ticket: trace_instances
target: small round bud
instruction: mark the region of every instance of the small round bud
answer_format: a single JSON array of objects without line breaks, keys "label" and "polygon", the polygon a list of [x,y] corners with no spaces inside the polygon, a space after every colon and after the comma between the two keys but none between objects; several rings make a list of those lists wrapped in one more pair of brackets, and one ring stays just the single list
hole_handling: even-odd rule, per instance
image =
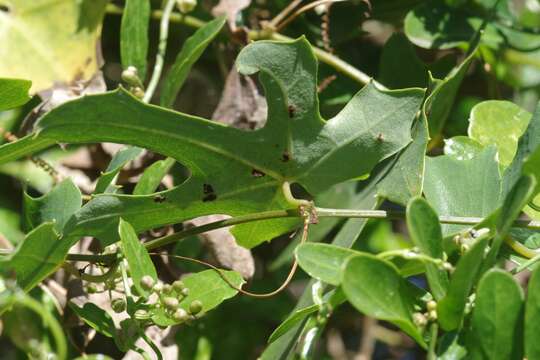
[{"label": "small round bud", "polygon": [[417,312],[413,314],[413,321],[416,325],[420,327],[424,327],[427,323],[427,321],[426,317],[421,313]]},{"label": "small round bud", "polygon": [[153,291],[158,294],[162,292],[163,288],[163,284],[159,282],[157,283],[153,286]]},{"label": "small round bud", "polygon": [[199,313],[202,311],[203,307],[203,305],[201,301],[199,300],[195,300],[193,301],[192,301],[189,307],[189,312],[194,315]]},{"label": "small round bud", "polygon": [[189,288],[184,288],[181,292],[182,295],[184,296],[188,296],[189,292]]},{"label": "small round bud", "polygon": [[120,298],[115,298],[111,303],[111,308],[112,308],[114,312],[119,313],[123,312],[126,308],[126,304],[125,300]]},{"label": "small round bud", "polygon": [[130,89],[131,93],[136,97],[140,99],[144,98],[145,93],[143,89],[141,87],[137,86]]},{"label": "small round bud", "polygon": [[150,315],[146,310],[142,309],[137,309],[134,314],[134,318],[138,320],[146,320],[150,318]]},{"label": "small round bud", "polygon": [[428,316],[429,320],[435,321],[436,319],[437,321],[437,312],[434,310],[428,312]]},{"label": "small round bud", "polygon": [[121,76],[122,80],[126,83],[133,86],[136,86],[140,84],[140,80],[138,76],[138,72],[135,66],[129,66],[124,70],[122,71]]},{"label": "small round bud", "polygon": [[147,291],[150,291],[153,287],[155,284],[154,280],[151,276],[147,275],[146,275],[141,278],[140,283],[141,288],[142,288]]},{"label": "small round bud", "polygon": [[179,304],[179,303],[178,299],[171,297],[167,297],[163,299],[163,305],[169,310],[173,311],[177,309]]},{"label": "small round bud", "polygon": [[172,285],[173,290],[178,294],[181,294],[183,290],[185,287],[184,283],[180,280],[177,280],[173,282]]},{"label": "small round bud", "polygon": [[177,0],[176,4],[180,12],[185,14],[190,12],[193,11],[197,4],[197,0]]},{"label": "small round bud", "polygon": [[184,309],[180,308],[181,309],[177,309],[172,316],[175,321],[180,322],[184,322],[188,320],[189,319],[189,315],[188,314]]},{"label": "small round bud", "polygon": [[96,293],[98,290],[96,285],[92,283],[89,283],[86,287],[86,289],[87,293],[92,294]]},{"label": "small round bud", "polygon": [[163,293],[165,294],[169,294],[171,293],[173,288],[172,287],[170,284],[164,284],[163,287]]},{"label": "small round bud", "polygon": [[435,301],[431,300],[427,302],[427,307],[428,311],[431,311],[436,310],[437,306],[437,303]]},{"label": "small round bud", "polygon": [[444,262],[442,266],[444,270],[452,272],[454,269],[454,268],[451,263],[448,262]]},{"label": "small round bud", "polygon": [[106,289],[110,290],[114,290],[116,287],[116,283],[114,279],[108,279],[105,281],[105,285]]}]

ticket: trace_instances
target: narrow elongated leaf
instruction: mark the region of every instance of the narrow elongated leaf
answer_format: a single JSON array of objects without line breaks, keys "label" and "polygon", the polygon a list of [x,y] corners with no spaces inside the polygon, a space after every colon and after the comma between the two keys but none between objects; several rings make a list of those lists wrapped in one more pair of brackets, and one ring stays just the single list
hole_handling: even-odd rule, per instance
[{"label": "narrow elongated leaf", "polygon": [[149,0],[126,0],[122,17],[120,35],[120,49],[122,65],[124,69],[130,66],[134,66],[138,71],[139,77],[143,82],[146,76],[148,44],[148,31],[151,9]]},{"label": "narrow elongated leaf", "polygon": [[477,275],[483,261],[485,248],[489,239],[483,238],[474,244],[469,251],[464,254],[458,262],[451,278],[447,293],[443,299],[438,302],[437,311],[439,323],[445,331],[449,331],[454,330],[460,327],[463,319],[466,302],[470,292],[476,281]]},{"label": "narrow elongated leaf", "polygon": [[165,107],[171,107],[187,76],[193,65],[199,58],[209,44],[221,30],[226,21],[226,17],[218,17],[197,30],[194,34],[187,39],[177,57],[173,66],[166,76],[161,94],[160,104]]},{"label": "narrow elongated leaf", "polygon": [[[207,270],[189,275],[181,279],[189,290],[188,296],[181,301],[179,306],[188,312],[191,303],[195,300],[199,300],[202,304],[202,308],[201,315],[216,307],[224,301],[236,295],[237,291],[224,281],[218,273],[214,270]],[[152,319],[158,325],[166,326],[175,325],[175,321],[166,316],[163,309],[154,309]],[[234,271],[226,271],[222,270],[222,274],[236,287],[241,287],[244,281],[241,275]]]},{"label": "narrow elongated leaf", "polygon": [[308,316],[319,311],[320,306],[315,304],[303,308],[295,311],[290,314],[272,333],[269,338],[268,342],[272,343],[292,328],[297,324]]},{"label": "narrow elongated leaf", "polygon": [[87,80],[98,70],[97,43],[101,28],[101,21],[106,4],[102,1],[94,1],[93,7],[95,11],[86,11],[79,1],[60,1],[38,0],[33,1],[19,0],[10,0],[7,5],[10,11],[0,11],[0,60],[0,77],[14,77],[32,80],[31,92],[35,93],[52,87],[54,83],[71,83],[77,80]]},{"label": "narrow elongated leaf", "polygon": [[33,229],[45,222],[55,222],[55,229],[58,233],[62,233],[65,224],[72,215],[82,207],[82,199],[80,190],[74,185],[72,181],[68,178],[56,186],[48,193],[38,198],[33,198],[25,193],[23,199],[24,215],[24,219],[26,231]]},{"label": "narrow elongated leaf", "polygon": [[94,193],[97,194],[108,192],[106,193],[115,193],[114,185],[112,185],[114,180],[117,175],[126,164],[130,161],[134,159],[141,153],[142,149],[137,147],[128,147],[121,150],[116,153],[109,164],[105,172],[101,174],[97,182]]},{"label": "narrow elongated leaf", "polygon": [[369,316],[394,323],[421,345],[425,346],[421,333],[412,320],[412,315],[416,301],[407,283],[399,274],[396,268],[390,263],[367,254],[352,256],[346,263],[342,281],[342,287],[349,302],[360,311]]},{"label": "narrow elongated leaf", "polygon": [[119,230],[123,253],[128,263],[130,272],[134,285],[139,293],[145,296],[149,296],[149,291],[145,289],[141,286],[141,279],[145,276],[150,276],[155,282],[157,279],[157,273],[153,263],[147,251],[138,238],[132,226],[124,220],[120,219]]},{"label": "narrow elongated leaf", "polygon": [[523,359],[522,333],[523,315],[523,292],[511,275],[501,270],[495,269],[486,273],[479,282],[472,319],[473,331],[486,359],[494,360]]},{"label": "narrow elongated leaf", "polygon": [[72,302],[68,302],[70,308],[87,324],[101,334],[108,337],[114,337],[116,332],[115,326],[112,317],[105,311],[94,304],[89,302],[80,307]]},{"label": "narrow elongated leaf", "polygon": [[[187,115],[143,104],[123,90],[78,99],[52,110],[37,124],[37,136],[0,147],[0,163],[19,157],[57,142],[83,143],[105,141],[134,144],[170,156],[188,166],[192,173],[191,178],[179,187],[164,193],[157,199],[153,196],[102,196],[90,201],[70,222],[73,235],[93,235],[108,243],[117,240],[111,236],[120,216],[132,224],[137,231],[182,221],[199,216],[218,213],[232,216],[258,211],[289,208],[281,189],[283,181],[298,182],[314,195],[337,183],[368,173],[378,162],[396,153],[410,142],[410,128],[423,97],[423,90],[380,91],[372,83],[363,88],[336,117],[324,123],[319,114],[316,87],[316,62],[308,42],[302,38],[292,42],[282,43],[263,41],[252,44],[241,52],[237,64],[241,72],[251,74],[261,70],[261,79],[266,90],[269,107],[269,118],[264,128],[253,132],[246,132]],[[298,222],[289,218],[242,225],[244,237],[237,239],[242,246],[251,247],[288,230]],[[354,161],[355,166],[341,166]],[[262,227],[270,232],[256,231]],[[286,88],[277,84],[289,84]]]},{"label": "narrow elongated leaf", "polygon": [[524,337],[525,351],[525,356],[529,359],[533,359],[540,358],[540,342],[538,342],[538,335],[540,331],[540,266],[536,266],[532,273],[528,283],[527,297],[525,311]]},{"label": "narrow elongated leaf", "polygon": [[137,183],[133,192],[134,195],[146,195],[155,192],[161,182],[163,178],[174,164],[175,160],[171,158],[166,159],[157,161],[145,169],[141,177]]},{"label": "narrow elongated leaf", "polygon": [[31,85],[31,81],[18,79],[14,79],[0,78],[0,111],[6,110],[20,106],[24,104],[30,100],[29,91]]},{"label": "narrow elongated leaf", "polygon": [[13,254],[9,258],[0,260],[0,270],[6,275],[15,274],[18,286],[27,291],[28,291],[44,279],[61,265],[67,252],[72,244],[68,239],[59,239],[57,234],[54,229],[54,223],[44,223],[29,233]]},{"label": "narrow elongated leaf", "polygon": [[[416,246],[425,254],[436,259],[443,259],[443,241],[441,229],[438,218],[438,216],[435,212],[423,198],[415,198],[408,203],[407,210],[407,225],[411,239]],[[428,282],[433,295],[436,300],[442,299],[446,293],[448,285],[448,277],[446,271],[439,268],[433,264],[426,264],[426,269]]]}]

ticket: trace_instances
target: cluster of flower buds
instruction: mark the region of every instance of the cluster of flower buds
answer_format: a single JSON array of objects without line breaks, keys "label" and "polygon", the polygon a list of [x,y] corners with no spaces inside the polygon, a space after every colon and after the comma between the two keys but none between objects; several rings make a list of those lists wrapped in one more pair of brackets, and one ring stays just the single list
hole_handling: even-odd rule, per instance
[{"label": "cluster of flower buds", "polygon": [[416,325],[422,328],[423,328],[427,325],[429,321],[437,321],[437,304],[434,300],[429,300],[426,304],[426,309],[427,311],[423,313],[421,312],[417,312],[413,314],[413,320]]},{"label": "cluster of flower buds", "polygon": [[122,80],[129,86],[129,90],[132,94],[141,99],[144,97],[144,88],[141,80],[138,74],[137,68],[133,66],[129,66],[122,72],[121,76]]}]

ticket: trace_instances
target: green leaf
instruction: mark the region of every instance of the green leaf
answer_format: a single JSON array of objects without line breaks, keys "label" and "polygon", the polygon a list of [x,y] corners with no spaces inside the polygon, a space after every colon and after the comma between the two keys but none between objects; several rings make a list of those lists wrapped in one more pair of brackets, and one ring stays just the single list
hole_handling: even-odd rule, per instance
[{"label": "green leaf", "polygon": [[108,337],[114,337],[116,332],[115,326],[112,318],[107,312],[97,306],[93,303],[88,302],[81,307],[72,302],[68,302],[69,306],[76,314],[79,317],[88,325],[94,329],[101,334]]},{"label": "green leaf", "polygon": [[479,46],[479,36],[474,38],[469,46],[469,51],[466,57],[461,64],[457,66],[442,80],[430,78],[430,87],[434,88],[425,101],[422,114],[426,117],[429,128],[429,134],[434,137],[440,134],[444,127],[446,121],[449,116],[459,89],[464,78],[474,58]]},{"label": "green leaf", "polygon": [[535,359],[540,357],[540,344],[537,340],[540,329],[540,266],[536,266],[532,273],[528,283],[527,299],[525,309],[524,339],[525,349],[525,356],[529,359]]},{"label": "green leaf", "polygon": [[459,260],[453,273],[450,282],[447,293],[443,299],[438,302],[437,308],[437,312],[439,323],[444,330],[447,331],[458,329],[461,325],[468,296],[476,281],[477,275],[483,262],[484,254],[488,239],[484,238],[478,240]]},{"label": "green leaf", "polygon": [[519,137],[524,133],[531,118],[531,114],[518,106],[508,101],[489,100],[479,103],[473,107],[469,120],[469,126],[468,133],[470,138],[475,140],[483,146],[496,145],[498,152],[497,158],[500,164],[505,168],[511,163],[516,153]]},{"label": "green leaf", "polygon": [[151,8],[149,0],[126,0],[122,17],[120,35],[120,49],[122,66],[125,69],[130,66],[137,68],[139,77],[143,82],[146,76],[148,45],[148,32]]},{"label": "green leaf", "polygon": [[[78,99],[55,108],[37,123],[37,136],[0,147],[0,163],[19,157],[57,142],[85,143],[103,141],[134,144],[172,157],[191,168],[191,178],[180,186],[162,194],[164,201],[156,201],[155,196],[99,196],[87,204],[74,218],[70,225],[74,235],[93,235],[106,243],[116,240],[110,236],[120,216],[140,231],[209,214],[227,214],[232,216],[266,210],[290,208],[282,193],[282,182],[299,182],[314,196],[334,184],[366,174],[380,161],[396,153],[410,142],[410,127],[424,95],[421,89],[382,91],[371,84],[363,88],[338,115],[325,123],[319,115],[316,85],[316,62],[308,42],[302,38],[292,42],[259,41],[248,46],[240,53],[237,65],[243,73],[250,74],[261,71],[260,77],[266,89],[269,107],[269,118],[264,128],[253,132],[247,132],[179,113],[144,104],[123,90]],[[279,219],[240,226],[245,237],[237,239],[242,246],[251,247],[282,233],[298,223],[296,219]],[[355,166],[341,166],[354,161]]]},{"label": "green leaf", "polygon": [[291,329],[297,324],[302,321],[308,316],[319,311],[320,306],[315,304],[303,308],[295,311],[290,314],[272,333],[269,338],[268,342],[271,343],[276,340]]},{"label": "green leaf", "polygon": [[299,266],[312,277],[329,284],[337,286],[341,283],[342,275],[342,268],[346,261],[351,256],[361,254],[360,252],[345,248],[329,244],[319,243],[305,243],[297,247],[295,253]]},{"label": "green leaf", "polygon": [[404,34],[398,33],[394,33],[385,44],[382,53],[380,62],[379,81],[388,87],[394,89],[413,87],[426,87],[428,80],[428,74],[426,65],[419,59],[412,45]]},{"label": "green leaf", "polygon": [[[195,300],[201,301],[202,305],[201,315],[216,307],[224,301],[236,295],[237,291],[224,281],[218,273],[214,270],[207,270],[189,275],[181,279],[189,290],[188,296],[181,301],[179,306],[188,312],[191,303]],[[152,319],[157,325],[169,326],[177,323],[165,315],[163,309],[154,309]],[[226,277],[228,281],[236,287],[241,287],[244,281],[240,274],[234,271],[226,271],[222,270],[221,273]]]},{"label": "green leaf", "polygon": [[82,204],[82,200],[81,193],[77,186],[68,178],[57,185],[48,193],[38,198],[33,198],[24,192],[23,205],[24,220],[26,231],[33,229],[45,222],[55,222],[55,230],[61,234],[66,223],[73,214],[81,208]]},{"label": "green leaf", "polygon": [[[69,84],[77,80],[86,80],[92,77],[98,69],[98,63],[96,51],[101,26],[91,28],[79,26],[85,23],[85,19],[96,14],[83,12],[84,8],[76,1],[62,1],[36,0],[31,2],[24,0],[10,0],[7,6],[9,11],[0,11],[0,56],[2,63],[0,70],[0,77],[13,77],[27,79],[32,81],[31,94],[52,87],[54,83],[64,83]],[[97,5],[104,10],[105,3]]]},{"label": "green leaf", "polygon": [[67,239],[59,239],[54,229],[54,223],[45,223],[28,233],[26,237],[11,256],[0,261],[0,267],[2,272],[8,275],[14,272],[19,287],[28,291],[61,266],[68,251],[73,243]]},{"label": "green leaf", "polygon": [[116,192],[113,183],[114,180],[117,175],[125,165],[136,158],[142,151],[142,149],[137,147],[128,147],[118,151],[113,157],[104,173],[99,177],[95,188],[94,194],[108,193],[112,193]]},{"label": "green leaf", "polygon": [[419,119],[414,129],[413,142],[398,154],[394,164],[389,172],[377,185],[377,191],[379,195],[401,205],[406,205],[410,198],[422,195],[425,167],[425,156],[428,140],[428,134],[427,125],[424,119]]},{"label": "green leaf", "polygon": [[24,104],[30,100],[29,92],[32,82],[27,80],[15,79],[0,78],[0,111],[7,110],[13,108],[18,107]]},{"label": "green leaf", "polygon": [[465,136],[456,136],[449,139],[445,139],[444,154],[452,157],[458,160],[470,160],[477,156],[483,149],[483,146],[475,140]]},{"label": "green leaf", "polygon": [[391,322],[400,328],[422,346],[426,346],[421,333],[412,320],[412,316],[417,299],[413,295],[409,285],[399,274],[397,269],[390,263],[367,254],[350,257],[344,266],[342,286],[346,296],[353,306],[363,313],[374,318]]},{"label": "green leaf", "polygon": [[141,279],[145,276],[150,276],[154,281],[157,281],[157,273],[153,263],[145,247],[143,246],[133,228],[130,224],[122,219],[120,219],[119,227],[119,231],[122,247],[122,251],[127,261],[133,283],[139,294],[147,297],[150,292],[141,286]]},{"label": "green leaf", "polygon": [[193,65],[200,57],[206,48],[221,30],[226,21],[226,17],[218,17],[197,30],[195,33],[186,40],[171,69],[165,77],[161,95],[160,104],[165,107],[171,107],[173,104],[187,76]]},{"label": "green leaf", "polygon": [[485,274],[479,282],[472,319],[473,332],[486,358],[492,360],[523,359],[522,341],[523,291],[510,274],[498,269],[493,269]]},{"label": "green leaf", "polygon": [[145,195],[150,194],[156,191],[160,184],[163,178],[169,171],[174,164],[175,160],[171,158],[166,159],[157,161],[145,169],[143,173],[137,183],[132,194],[137,195]]},{"label": "green leaf", "polygon": [[[428,201],[441,216],[485,217],[490,214],[500,206],[501,200],[501,183],[498,164],[495,160],[496,151],[495,147],[488,147],[470,160],[458,160],[448,155],[426,158],[426,170],[424,186],[424,192]],[[461,230],[464,226],[456,225],[442,225],[443,235],[447,235]]]},{"label": "green leaf", "polygon": [[[443,250],[443,241],[441,229],[437,213],[430,207],[426,200],[422,198],[415,198],[408,203],[407,208],[407,225],[412,242],[425,254],[433,258],[443,260],[444,255]],[[442,299],[446,293],[448,285],[448,277],[446,271],[439,268],[434,264],[426,264],[426,273],[429,285],[433,295],[436,300]]]}]

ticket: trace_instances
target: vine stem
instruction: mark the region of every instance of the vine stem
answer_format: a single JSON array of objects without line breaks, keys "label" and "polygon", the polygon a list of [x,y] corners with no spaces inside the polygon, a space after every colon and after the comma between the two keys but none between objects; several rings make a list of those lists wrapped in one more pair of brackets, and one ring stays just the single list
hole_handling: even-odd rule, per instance
[{"label": "vine stem", "polygon": [[[217,229],[256,221],[280,218],[302,218],[303,214],[297,209],[290,209],[286,210],[276,210],[256,213],[234,217],[214,222],[184,230],[144,243],[145,247],[150,250],[165,246],[190,236],[199,234]],[[384,219],[392,220],[405,218],[405,212],[401,211],[369,210],[339,209],[319,208],[315,206],[314,211],[318,218],[328,217],[349,218]],[[111,263],[116,258],[116,254],[107,254],[103,255],[93,254],[67,254],[67,260]],[[476,217],[439,216],[439,221],[444,224],[467,225],[473,226],[480,223],[485,219]],[[513,227],[525,228],[533,230],[540,230],[540,222],[520,219],[513,222]]]},{"label": "vine stem", "polygon": [[[322,62],[334,68],[334,69],[361,84],[364,85],[370,82],[374,83],[379,88],[383,90],[387,89],[385,86],[375,81],[368,75],[336,56],[319,48],[312,45],[314,55]],[[206,22],[194,17],[174,12],[167,14],[161,10],[156,10],[151,12],[151,17],[155,19],[163,19],[166,14],[170,22],[183,24],[195,28],[199,28],[205,26]],[[247,30],[249,40],[262,40],[264,39],[282,41],[292,41],[294,39],[268,29],[262,30]],[[108,4],[106,8],[106,13],[114,15],[120,15],[124,12],[122,8],[113,4]]]},{"label": "vine stem", "polygon": [[160,31],[158,48],[152,76],[144,95],[143,100],[145,103],[149,103],[154,94],[162,74],[165,54],[167,46],[169,24],[172,12],[176,1],[174,0],[168,0],[161,14]]}]

